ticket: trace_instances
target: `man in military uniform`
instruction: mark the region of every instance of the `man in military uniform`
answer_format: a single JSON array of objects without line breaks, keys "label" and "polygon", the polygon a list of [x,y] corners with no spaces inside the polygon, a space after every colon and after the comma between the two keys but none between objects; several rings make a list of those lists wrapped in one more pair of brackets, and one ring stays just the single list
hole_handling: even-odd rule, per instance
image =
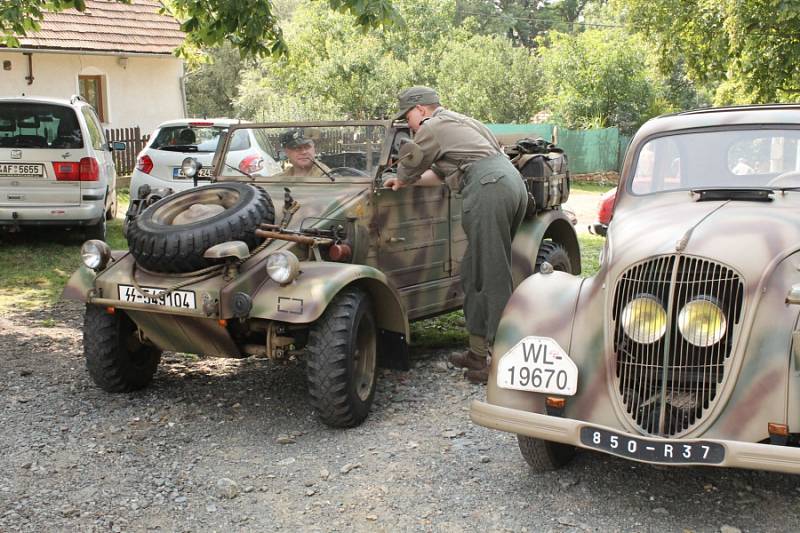
[{"label": "man in military uniform", "polygon": [[466,376],[472,382],[486,382],[488,378],[488,347],[493,342],[501,314],[513,290],[511,263],[511,243],[524,215],[527,202],[527,192],[521,176],[505,154],[495,136],[479,121],[441,107],[437,93],[432,88],[416,86],[406,90],[399,96],[397,120],[406,119],[423,154],[420,164],[412,167],[400,160],[397,177],[386,180],[384,185],[395,190],[410,185],[432,186],[441,185],[443,181],[453,190],[463,193],[462,223],[468,242],[461,269],[461,277],[465,295],[464,308],[467,329],[470,335],[470,347],[466,352],[450,357],[451,363],[468,369]]},{"label": "man in military uniform", "polygon": [[280,143],[286,154],[290,165],[282,172],[277,176],[286,177],[296,177],[300,176],[319,177],[326,176],[330,169],[321,162],[316,161],[315,145],[313,139],[305,137],[303,131],[299,129],[291,129],[284,133],[280,137]]}]

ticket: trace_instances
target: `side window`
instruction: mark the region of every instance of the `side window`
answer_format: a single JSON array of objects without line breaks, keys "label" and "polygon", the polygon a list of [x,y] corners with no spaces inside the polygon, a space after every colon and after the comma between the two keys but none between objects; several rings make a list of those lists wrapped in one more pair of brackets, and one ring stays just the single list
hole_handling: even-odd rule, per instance
[{"label": "side window", "polygon": [[97,118],[90,108],[86,107],[82,107],[81,111],[86,121],[91,143],[94,148],[98,150],[102,149],[105,142],[105,138]]}]

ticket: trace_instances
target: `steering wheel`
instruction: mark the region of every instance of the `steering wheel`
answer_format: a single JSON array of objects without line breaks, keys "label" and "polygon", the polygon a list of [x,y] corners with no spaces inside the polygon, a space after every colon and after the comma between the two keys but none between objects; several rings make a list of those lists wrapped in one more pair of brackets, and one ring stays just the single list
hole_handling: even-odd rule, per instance
[{"label": "steering wheel", "polygon": [[368,177],[369,174],[361,170],[351,167],[346,167],[337,167],[329,169],[328,173],[334,176],[353,176]]},{"label": "steering wheel", "polygon": [[[767,183],[767,186],[773,186],[778,187],[782,186],[786,187],[795,186],[800,186],[800,171],[789,171],[778,175]],[[781,184],[784,180],[788,183]]]}]

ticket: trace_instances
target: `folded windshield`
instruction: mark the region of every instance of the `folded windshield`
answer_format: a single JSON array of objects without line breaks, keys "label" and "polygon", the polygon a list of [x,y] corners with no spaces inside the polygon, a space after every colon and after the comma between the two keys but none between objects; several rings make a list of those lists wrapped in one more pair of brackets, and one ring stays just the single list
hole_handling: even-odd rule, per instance
[{"label": "folded windshield", "polygon": [[630,183],[630,190],[635,194],[647,194],[669,190],[718,188],[726,189],[781,188],[800,186],[800,129],[732,129],[730,130],[675,134],[656,138],[644,143],[637,155],[634,176]]},{"label": "folded windshield", "polygon": [[304,125],[293,127],[279,127],[257,126],[233,130],[235,136],[246,136],[252,140],[251,150],[244,159],[234,151],[233,139],[224,157],[224,163],[220,171],[221,176],[241,177],[242,172],[254,177],[322,177],[333,181],[341,177],[372,177],[379,164],[386,133],[386,126],[378,125],[313,126]]}]

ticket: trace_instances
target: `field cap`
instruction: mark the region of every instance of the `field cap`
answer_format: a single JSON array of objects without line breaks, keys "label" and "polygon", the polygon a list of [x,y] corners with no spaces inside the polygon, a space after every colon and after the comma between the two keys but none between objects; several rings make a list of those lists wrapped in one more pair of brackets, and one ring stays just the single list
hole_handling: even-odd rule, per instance
[{"label": "field cap", "polygon": [[299,129],[291,129],[280,135],[280,142],[282,147],[287,148],[296,148],[304,145],[313,143],[313,140],[304,136],[303,130]]},{"label": "field cap", "polygon": [[423,86],[414,86],[402,92],[398,97],[398,113],[392,118],[395,120],[401,120],[406,114],[406,113],[417,105],[440,104],[438,93],[434,89]]}]

